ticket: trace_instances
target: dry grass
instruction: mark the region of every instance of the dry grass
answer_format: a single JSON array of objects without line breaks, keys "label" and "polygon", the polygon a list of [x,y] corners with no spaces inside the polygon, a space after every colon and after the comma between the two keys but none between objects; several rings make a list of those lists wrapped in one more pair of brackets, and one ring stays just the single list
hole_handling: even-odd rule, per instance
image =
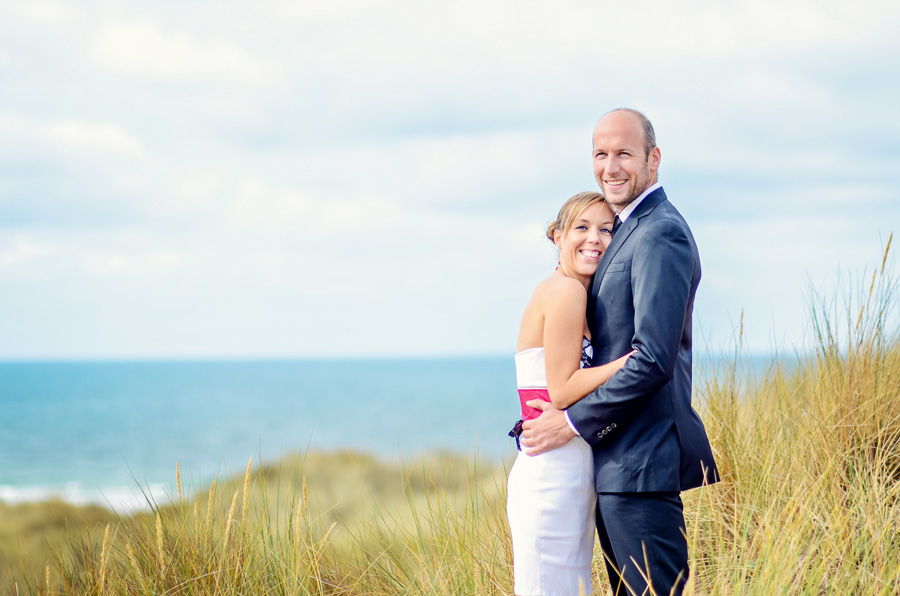
[{"label": "dry grass", "polygon": [[814,298],[811,312],[817,351],[800,359],[798,366],[787,373],[781,361],[773,360],[765,377],[749,386],[740,382],[740,358],[724,370],[718,371],[700,391],[705,407],[704,419],[714,443],[723,483],[685,495],[691,518],[696,592],[714,594],[897,594],[900,584],[900,339],[896,325],[897,283],[886,267],[890,241],[881,265],[857,294],[838,292],[844,302]]},{"label": "dry grass", "polygon": [[0,502],[0,593],[6,593],[6,588],[16,576],[24,574],[46,576],[46,566],[52,562],[57,554],[68,550],[71,544],[79,542],[100,544],[105,525],[116,520],[115,514],[100,506],[79,507],[57,500],[48,502],[11,505]]}]

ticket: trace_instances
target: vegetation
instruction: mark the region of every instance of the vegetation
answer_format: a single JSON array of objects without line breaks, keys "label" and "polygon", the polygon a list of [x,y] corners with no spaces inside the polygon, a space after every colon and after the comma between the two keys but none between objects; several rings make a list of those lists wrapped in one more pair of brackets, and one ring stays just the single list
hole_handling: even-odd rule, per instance
[{"label": "vegetation", "polygon": [[784,359],[775,359],[762,379],[748,385],[740,382],[738,357],[732,365],[715,373],[700,391],[707,406],[704,415],[716,452],[723,483],[685,495],[694,564],[693,588],[700,594],[896,594],[900,588],[900,337],[897,324],[897,282],[887,268],[890,240],[880,267],[855,292],[839,291],[843,301],[813,297],[811,322],[816,350],[789,370]]},{"label": "vegetation", "polygon": [[15,505],[8,505],[0,501],[0,593],[5,594],[9,592],[7,588],[16,576],[31,575],[44,572],[46,564],[53,560],[55,555],[66,550],[70,544],[102,540],[103,528],[109,523],[115,523],[116,516],[107,509],[98,506],[78,507],[56,499],[42,503],[26,503]]},{"label": "vegetation", "polygon": [[[717,368],[697,390],[722,476],[721,483],[684,494],[693,567],[686,594],[707,595],[896,595],[900,581],[900,342],[897,331],[897,285],[884,263],[846,302],[813,299],[811,322],[817,347],[793,366],[776,357],[762,378],[751,379],[739,351],[728,366]],[[364,595],[491,595],[512,593],[511,555],[505,517],[505,469],[480,467],[478,458],[431,457],[395,467],[360,454],[310,454],[259,469],[249,466],[245,477],[212,485],[208,491],[132,518],[95,520],[95,540],[74,538],[38,571],[27,569],[12,589],[29,594]],[[608,589],[598,551],[595,561],[597,594]]]}]

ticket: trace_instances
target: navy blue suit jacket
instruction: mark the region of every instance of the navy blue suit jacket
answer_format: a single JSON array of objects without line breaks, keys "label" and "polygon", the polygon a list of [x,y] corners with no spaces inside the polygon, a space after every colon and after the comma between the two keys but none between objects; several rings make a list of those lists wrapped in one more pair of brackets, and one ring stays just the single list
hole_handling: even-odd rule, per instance
[{"label": "navy blue suit jacket", "polygon": [[616,232],[595,273],[588,301],[588,322],[592,335],[595,363],[610,362],[631,351],[638,350],[609,381],[568,409],[570,420],[594,450],[597,491],[602,493],[681,491],[719,480],[705,426],[691,406],[692,376],[692,307],[701,272],[698,250],[688,225],[660,188],[647,195]]}]

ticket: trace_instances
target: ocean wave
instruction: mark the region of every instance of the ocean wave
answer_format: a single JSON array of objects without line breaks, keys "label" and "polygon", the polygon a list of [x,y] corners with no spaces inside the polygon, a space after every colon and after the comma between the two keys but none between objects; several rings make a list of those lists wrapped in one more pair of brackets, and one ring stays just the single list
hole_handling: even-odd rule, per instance
[{"label": "ocean wave", "polygon": [[59,500],[75,505],[99,505],[120,513],[129,513],[148,510],[154,505],[163,505],[170,501],[170,490],[164,484],[152,484],[144,487],[126,486],[89,487],[78,483],[70,483],[60,486],[20,486],[0,485],[0,500],[8,504],[15,504]]}]

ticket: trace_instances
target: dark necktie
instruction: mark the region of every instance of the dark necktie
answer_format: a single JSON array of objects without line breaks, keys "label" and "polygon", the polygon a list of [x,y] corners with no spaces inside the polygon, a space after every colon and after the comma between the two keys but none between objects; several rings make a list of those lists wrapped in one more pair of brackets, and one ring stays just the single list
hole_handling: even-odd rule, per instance
[{"label": "dark necktie", "polygon": [[614,224],[612,230],[612,234],[614,235],[619,228],[622,222],[621,221],[618,215],[616,215],[614,220]]}]

